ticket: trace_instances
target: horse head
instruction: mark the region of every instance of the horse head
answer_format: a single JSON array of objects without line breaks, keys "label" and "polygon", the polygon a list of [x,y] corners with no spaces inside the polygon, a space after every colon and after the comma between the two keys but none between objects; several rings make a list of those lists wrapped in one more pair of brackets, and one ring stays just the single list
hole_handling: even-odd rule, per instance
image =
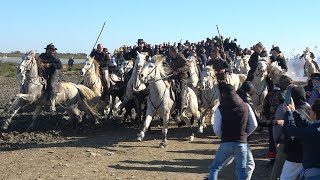
[{"label": "horse head", "polygon": [[217,81],[215,71],[212,67],[208,66],[206,67],[201,71],[200,76],[201,86],[199,87],[203,90],[207,90],[213,88],[214,84],[217,84]]},{"label": "horse head", "polygon": [[83,66],[80,72],[81,77],[82,76],[89,75],[93,73],[95,73],[95,67],[94,58],[90,57],[87,57],[86,61],[83,64]]},{"label": "horse head", "polygon": [[147,62],[148,61],[147,56],[145,53],[141,53],[137,52],[137,56],[135,64],[135,67],[136,71],[132,73],[136,73],[131,75],[135,77],[135,80],[133,86],[133,90],[136,91],[140,91],[145,89],[146,87],[146,85],[141,82],[140,79],[139,75],[141,72],[143,68],[143,67]]},{"label": "horse head", "polygon": [[165,57],[162,55],[157,55],[153,56],[153,57],[151,61],[150,61],[146,64],[144,66],[139,74],[139,78],[143,83],[147,83],[153,80],[157,79],[161,79],[161,77],[167,77],[170,72],[165,70],[163,66],[163,61],[164,63]]},{"label": "horse head", "polygon": [[21,86],[25,81],[27,76],[31,71],[33,65],[36,61],[35,56],[36,52],[34,51],[28,51],[22,56],[22,60],[18,67],[17,68],[17,72],[19,76],[21,81]]},{"label": "horse head", "polygon": [[120,74],[123,75],[124,75],[130,71],[133,67],[133,61],[131,60],[124,60],[121,64],[119,70]]},{"label": "horse head", "polygon": [[140,72],[146,62],[148,61],[147,56],[145,53],[141,53],[137,52],[136,65],[138,74]]},{"label": "horse head", "polygon": [[268,72],[268,62],[264,57],[263,59],[259,59],[258,64],[257,62],[257,67],[255,71],[254,75],[261,78],[265,78],[267,76]]},{"label": "horse head", "polygon": [[284,72],[281,67],[280,67],[276,61],[274,62],[273,62],[270,64],[268,70],[269,68],[268,72],[269,70],[269,74],[274,84],[277,84],[279,82],[279,78],[280,76],[285,74],[285,70]]}]

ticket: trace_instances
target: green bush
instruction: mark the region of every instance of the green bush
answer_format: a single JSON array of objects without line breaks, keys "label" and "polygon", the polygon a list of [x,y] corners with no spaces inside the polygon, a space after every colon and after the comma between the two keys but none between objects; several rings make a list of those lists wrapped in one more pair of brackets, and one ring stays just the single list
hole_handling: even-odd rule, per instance
[{"label": "green bush", "polygon": [[0,62],[0,76],[9,77],[13,77],[17,76],[17,65],[16,63]]}]

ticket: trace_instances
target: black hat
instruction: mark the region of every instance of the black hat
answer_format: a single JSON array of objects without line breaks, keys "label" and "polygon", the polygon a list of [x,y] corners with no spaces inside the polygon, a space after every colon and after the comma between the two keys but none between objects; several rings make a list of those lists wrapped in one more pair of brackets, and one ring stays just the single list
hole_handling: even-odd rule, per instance
[{"label": "black hat", "polygon": [[46,46],[47,47],[43,49],[52,49],[57,50],[57,48],[54,48],[56,47],[52,44],[54,43],[50,43],[50,44]]},{"label": "black hat", "polygon": [[250,81],[246,81],[242,84],[241,88],[243,91],[248,92],[252,89],[254,88],[254,86],[252,82]]},{"label": "black hat", "polygon": [[270,50],[273,51],[278,51],[276,52],[281,53],[280,49],[277,45],[276,47],[274,47]]},{"label": "black hat", "polygon": [[141,44],[143,43],[144,44],[145,43],[143,39],[138,39],[138,42],[136,43]]},{"label": "black hat", "polygon": [[320,80],[320,73],[313,73],[312,75],[311,73],[310,79],[315,79]]}]

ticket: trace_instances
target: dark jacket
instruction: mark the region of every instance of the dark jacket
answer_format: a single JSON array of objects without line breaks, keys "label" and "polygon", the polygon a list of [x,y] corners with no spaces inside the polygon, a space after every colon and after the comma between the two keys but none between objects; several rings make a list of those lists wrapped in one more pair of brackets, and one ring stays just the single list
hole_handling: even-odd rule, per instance
[{"label": "dark jacket", "polygon": [[209,65],[213,67],[214,70],[218,72],[223,69],[226,69],[226,72],[231,72],[231,69],[229,65],[224,59],[220,58],[218,59],[212,59],[207,62],[207,66],[209,66]]},{"label": "dark jacket", "polygon": [[57,56],[50,56],[45,53],[42,53],[39,57],[41,63],[49,63],[51,66],[49,68],[45,68],[41,66],[38,68],[40,68],[42,72],[41,73],[42,77],[44,75],[50,75],[54,74],[56,70],[61,69],[62,69],[62,64],[60,60]]},{"label": "dark jacket", "polygon": [[182,80],[186,81],[188,78],[188,76],[190,68],[190,64],[183,54],[182,53],[178,53],[178,56],[175,58],[171,58],[171,60],[170,67],[171,67],[173,71],[177,71],[179,72],[177,76],[175,78],[179,79],[177,80]]},{"label": "dark jacket", "polygon": [[99,63],[100,67],[100,68],[104,68],[107,67],[108,63],[110,60],[108,55],[104,52],[92,51],[90,55],[90,57],[94,57],[95,60]]},{"label": "dark jacket", "polygon": [[292,112],[289,111],[285,113],[285,126],[287,130],[289,136],[293,136],[302,140],[303,146],[303,158],[302,162],[305,169],[312,168],[320,168],[320,158],[319,154],[320,150],[320,121],[315,122],[317,123],[310,124],[305,117],[301,117],[301,124],[306,127],[298,127],[295,121],[295,120],[294,116]]},{"label": "dark jacket", "polygon": [[[287,155],[287,160],[291,162],[300,163],[302,163],[303,157],[303,146],[302,141],[298,138],[293,138],[290,136],[289,136],[286,128],[283,128],[283,132],[285,136],[285,142],[284,140],[285,148],[286,149],[284,149]],[[293,112],[293,116],[295,121],[296,126],[301,128],[305,128],[306,126],[304,122],[303,124],[303,120],[306,119],[306,118],[304,114],[308,113],[306,111],[309,107],[305,105],[303,106],[301,106]]]},{"label": "dark jacket", "polygon": [[250,71],[254,72],[257,66],[259,60],[259,56],[262,57],[267,57],[268,55],[267,51],[263,50],[260,55],[255,52],[251,55],[249,61]]},{"label": "dark jacket", "polygon": [[272,55],[271,58],[270,56],[271,62],[276,62],[274,61],[278,62],[278,64],[281,68],[287,72],[288,69],[286,61],[283,56],[278,55],[275,59]]},{"label": "dark jacket", "polygon": [[235,93],[236,94],[229,95],[222,99],[220,103],[219,109],[222,117],[222,123],[221,128],[222,132],[222,136],[221,138],[222,142],[236,142],[247,143],[248,134],[246,132],[248,121],[249,109],[247,104]]},{"label": "dark jacket", "polygon": [[[136,59],[137,57],[137,52],[141,53],[142,52],[147,52],[149,57],[150,56],[152,55],[152,50],[148,48],[144,47],[142,50],[140,47],[135,47],[137,48],[133,49],[129,52],[124,55],[124,58],[127,60]],[[160,50],[159,51],[160,53]]]}]

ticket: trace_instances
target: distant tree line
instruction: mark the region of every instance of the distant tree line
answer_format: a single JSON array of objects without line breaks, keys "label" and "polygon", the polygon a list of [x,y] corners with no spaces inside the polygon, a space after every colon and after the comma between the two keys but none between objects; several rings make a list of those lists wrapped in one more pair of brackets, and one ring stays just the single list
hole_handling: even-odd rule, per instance
[{"label": "distant tree line", "polygon": [[[75,59],[85,59],[87,56],[87,54],[83,53],[57,53],[59,58],[69,59],[69,58],[73,57]],[[4,56],[11,57],[21,57],[25,54],[24,52],[16,51],[12,51],[9,53],[4,53],[0,52],[0,58]],[[39,55],[38,53],[37,55]]]}]

